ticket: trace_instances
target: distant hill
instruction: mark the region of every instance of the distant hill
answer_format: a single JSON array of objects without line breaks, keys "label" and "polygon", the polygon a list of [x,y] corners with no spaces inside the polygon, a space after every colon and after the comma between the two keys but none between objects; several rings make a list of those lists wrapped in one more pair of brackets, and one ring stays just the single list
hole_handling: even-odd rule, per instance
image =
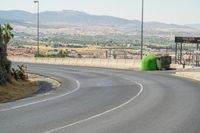
[{"label": "distant hill", "polygon": [[199,29],[200,31],[200,24],[187,24],[189,25],[185,25],[196,29]]},{"label": "distant hill", "polygon": [[17,21],[13,20],[4,19],[0,18],[0,24],[7,23],[8,22],[13,23],[17,23]]},{"label": "distant hill", "polygon": [[9,20],[21,22],[33,22],[34,18],[34,16],[33,18],[34,14],[24,11],[16,10],[4,11],[0,10],[0,20],[4,19],[5,20]]},{"label": "distant hill", "polygon": [[[90,15],[86,13],[77,11],[69,10],[64,10],[62,11],[49,11],[41,12],[40,15],[40,22],[43,24],[74,24],[74,25],[78,24],[99,25],[120,26],[127,26],[132,25],[139,24],[139,21],[133,21],[125,19],[109,16],[102,16]],[[12,10],[10,11],[0,11],[0,20],[9,20],[26,23],[34,23],[36,20],[37,14],[34,14],[29,12],[17,10]]]},{"label": "distant hill", "polygon": [[[49,11],[41,12],[40,15],[40,22],[41,24],[50,25],[62,25],[66,24],[77,25],[88,25],[109,26],[129,29],[130,28],[134,30],[139,30],[140,28],[140,21],[136,20],[131,20],[120,18],[109,16],[103,16],[91,15],[83,12],[70,10],[65,10],[61,11]],[[0,23],[8,22],[25,23],[36,23],[36,20],[37,14],[19,10],[12,10],[10,11],[0,11]],[[145,22],[145,26],[146,30],[154,30],[159,29],[163,30],[178,29],[193,29],[198,27],[199,29],[200,25],[180,25],[168,24],[156,22]]]}]

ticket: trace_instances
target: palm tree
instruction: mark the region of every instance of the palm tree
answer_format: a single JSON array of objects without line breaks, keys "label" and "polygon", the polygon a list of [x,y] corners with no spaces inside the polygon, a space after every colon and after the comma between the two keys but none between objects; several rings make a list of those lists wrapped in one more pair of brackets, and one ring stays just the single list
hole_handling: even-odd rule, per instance
[{"label": "palm tree", "polygon": [[2,31],[3,33],[2,29],[2,26],[0,24],[0,55],[2,52],[3,42],[3,38]]},{"label": "palm tree", "polygon": [[4,48],[5,46],[4,45],[3,32],[3,28],[0,24],[0,62],[3,58]]},{"label": "palm tree", "polygon": [[0,77],[1,75],[0,79],[1,79],[0,83],[3,82],[9,81],[10,79],[10,75],[11,77],[10,72],[11,63],[7,58],[7,44],[9,43],[10,39],[11,39],[15,36],[12,33],[13,28],[11,27],[9,23],[8,23],[1,26],[0,24],[0,64],[1,72]]},{"label": "palm tree", "polygon": [[7,45],[11,38],[12,39],[14,36],[12,32],[13,29],[9,23],[5,24],[2,26],[2,32],[3,30],[2,34],[5,46],[6,45]]},{"label": "palm tree", "polygon": [[11,38],[12,39],[14,36],[12,32],[13,29],[9,23],[6,23],[8,24],[4,24],[3,26],[0,26],[0,40],[1,46],[0,47],[2,48],[1,52],[2,50],[2,54],[3,52],[6,57],[7,53],[7,45]]}]

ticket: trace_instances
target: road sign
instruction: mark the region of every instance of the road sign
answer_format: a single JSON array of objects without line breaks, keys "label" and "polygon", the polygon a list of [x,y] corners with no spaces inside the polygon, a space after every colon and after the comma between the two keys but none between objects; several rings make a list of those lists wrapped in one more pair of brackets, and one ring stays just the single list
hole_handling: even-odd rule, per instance
[{"label": "road sign", "polygon": [[178,43],[200,43],[200,37],[175,37],[175,42]]}]

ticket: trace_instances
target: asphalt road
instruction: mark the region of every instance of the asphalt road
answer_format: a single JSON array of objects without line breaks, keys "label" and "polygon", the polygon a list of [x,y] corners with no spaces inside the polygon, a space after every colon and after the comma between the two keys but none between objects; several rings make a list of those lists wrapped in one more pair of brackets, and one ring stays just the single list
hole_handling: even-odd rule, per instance
[{"label": "asphalt road", "polygon": [[28,64],[29,70],[41,74],[51,76],[61,81],[62,85],[58,90],[14,102],[4,104],[0,104],[0,133],[49,133],[53,132],[58,133],[200,133],[200,83],[182,78],[174,77],[164,74],[147,73],[119,70],[102,69],[98,68],[75,67],[65,66]]}]

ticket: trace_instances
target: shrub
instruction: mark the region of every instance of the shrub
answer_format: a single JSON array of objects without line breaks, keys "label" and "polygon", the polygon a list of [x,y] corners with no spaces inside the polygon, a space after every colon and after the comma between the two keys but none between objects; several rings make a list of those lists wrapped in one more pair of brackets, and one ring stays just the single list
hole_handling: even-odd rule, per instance
[{"label": "shrub", "polygon": [[27,80],[28,78],[27,74],[26,76],[26,69],[28,68],[23,65],[20,66],[19,64],[17,69],[12,68],[12,76],[13,76],[15,80]]},{"label": "shrub", "polygon": [[141,65],[142,71],[150,71],[157,70],[157,61],[156,63],[157,59],[156,56],[152,54],[147,54],[149,55],[146,55],[143,57]]}]

